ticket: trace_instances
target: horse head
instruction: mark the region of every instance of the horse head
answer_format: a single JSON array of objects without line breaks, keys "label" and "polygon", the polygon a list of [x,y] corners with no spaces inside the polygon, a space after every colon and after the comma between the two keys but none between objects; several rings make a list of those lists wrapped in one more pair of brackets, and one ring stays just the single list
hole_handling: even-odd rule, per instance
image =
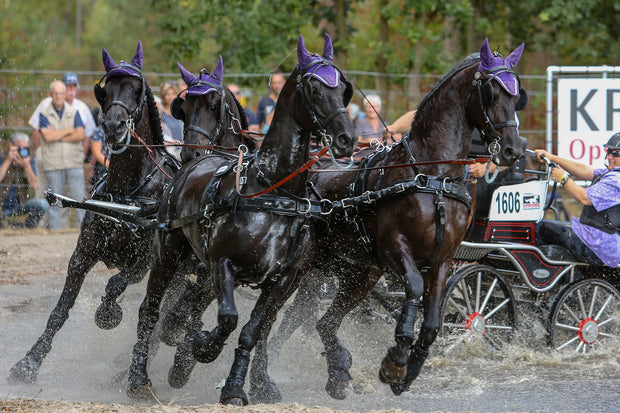
[{"label": "horse head", "polygon": [[521,140],[519,136],[516,111],[523,109],[527,101],[527,95],[520,85],[520,80],[514,69],[519,61],[524,48],[524,42],[505,58],[497,52],[492,52],[489,46],[488,39],[484,39],[480,51],[480,63],[475,74],[466,105],[466,112],[469,122],[480,130],[482,138],[487,145],[493,161],[499,165],[512,165],[522,154],[523,150]]},{"label": "horse head", "polygon": [[353,87],[340,70],[333,62],[333,48],[331,38],[325,33],[324,48],[322,56],[308,52],[301,35],[299,36],[297,50],[298,64],[291,76],[296,82],[295,105],[295,115],[301,125],[329,145],[333,155],[337,157],[350,156],[355,148],[357,135],[353,124],[346,108],[353,95]]},{"label": "horse head", "polygon": [[[102,47],[102,58],[106,73],[94,87],[94,95],[101,106],[104,117],[102,125],[105,133],[107,142],[113,145],[113,153],[125,150],[132,137],[132,133],[139,127],[142,132],[140,136],[146,143],[163,144],[160,120],[153,96],[142,74],[143,55],[141,42],[138,43],[136,52],[130,64],[121,60],[120,64],[116,64],[106,50]],[[105,81],[104,86],[100,85]]]},{"label": "horse head", "polygon": [[174,117],[183,121],[185,126],[184,139],[185,146],[181,152],[182,161],[186,162],[205,153],[201,148],[193,148],[188,145],[202,146],[209,145],[218,145],[235,147],[243,143],[252,151],[255,147],[254,141],[242,138],[239,132],[242,129],[247,129],[247,119],[243,109],[234,96],[222,83],[223,75],[223,64],[221,55],[212,73],[208,73],[206,69],[202,69],[197,77],[195,76],[178,62],[176,63],[187,86],[185,97],[177,96],[171,104],[171,112]]}]

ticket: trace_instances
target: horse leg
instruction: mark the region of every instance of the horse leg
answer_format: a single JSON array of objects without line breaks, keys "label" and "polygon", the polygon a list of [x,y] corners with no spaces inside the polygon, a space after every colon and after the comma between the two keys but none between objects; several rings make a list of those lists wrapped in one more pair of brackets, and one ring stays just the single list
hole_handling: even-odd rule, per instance
[{"label": "horse leg", "polygon": [[349,371],[352,361],[351,354],[342,344],[336,335],[345,316],[362,302],[373,288],[382,275],[383,271],[373,268],[349,266],[350,271],[339,278],[339,287],[336,297],[324,315],[317,323],[317,330],[325,348],[328,371],[328,380],[325,389],[330,396],[341,401],[346,398],[345,391],[349,382],[352,378]]},{"label": "horse leg", "polygon": [[68,271],[63,290],[55,307],[52,311],[48,319],[46,327],[43,333],[27,353],[24,358],[14,365],[10,371],[9,382],[16,383],[31,383],[35,382],[38,375],[39,369],[44,359],[51,349],[52,341],[55,335],[65,323],[69,316],[69,312],[74,305],[86,275],[96,263],[96,259],[93,255],[80,247],[81,243],[79,242],[69,262]]},{"label": "horse leg", "polygon": [[[287,300],[297,288],[301,279],[297,274],[282,275],[277,281],[268,288],[264,288],[252,312],[250,319],[243,328],[239,337],[238,346],[235,350],[234,361],[220,396],[220,404],[247,405],[248,399],[243,389],[248,370],[250,353],[260,338],[265,343],[278,312]],[[281,398],[280,394],[273,382],[268,391],[272,394],[256,395],[266,399],[271,397],[277,400]],[[267,371],[267,361],[265,349],[261,349],[260,353],[265,356],[262,367]]]},{"label": "horse leg", "polygon": [[214,276],[216,287],[219,292],[218,319],[218,325],[211,332],[203,331],[198,332],[194,337],[192,351],[196,360],[202,363],[209,363],[215,360],[220,354],[227,339],[237,326],[238,314],[234,300],[234,269],[230,260],[226,258],[222,258],[216,267],[216,272]]},{"label": "horse leg", "polygon": [[[184,300],[175,309],[175,314],[172,318],[177,318],[179,323],[184,323],[182,328],[175,328],[179,331],[185,331],[185,338],[177,346],[175,354],[173,366],[169,369],[168,380],[171,387],[176,388],[181,388],[186,384],[197,362],[192,351],[195,334],[201,330],[202,326],[202,315],[211,302],[217,298],[213,285],[210,281],[210,277],[205,273],[201,282],[200,289],[196,288],[198,285],[194,284],[189,288],[193,291],[186,291],[187,295],[184,295],[179,301]],[[179,313],[177,308],[186,308],[189,315]]]},{"label": "horse leg", "polygon": [[144,257],[138,257],[133,265],[122,269],[121,271],[110,278],[105,289],[106,294],[101,299],[102,302],[96,311],[95,316],[95,323],[99,328],[107,330],[115,328],[120,324],[123,315],[121,307],[116,301],[119,296],[124,292],[130,283],[134,284],[142,280],[147,271],[150,260]]},{"label": "horse leg", "polygon": [[414,338],[414,326],[420,301],[424,291],[424,281],[422,276],[418,270],[410,254],[403,254],[398,257],[399,261],[396,266],[392,266],[391,269],[398,268],[402,269],[397,273],[404,274],[404,279],[405,299],[402,305],[401,310],[395,331],[395,339],[396,345],[390,348],[382,361],[379,373],[379,379],[385,383],[398,383],[402,381],[406,374],[407,368],[407,361],[409,357],[409,350]]},{"label": "horse leg", "polygon": [[129,372],[127,395],[136,399],[152,399],[151,382],[148,378],[147,367],[149,352],[149,345],[153,331],[159,318],[159,308],[165,292],[178,267],[178,253],[174,248],[161,246],[159,257],[155,261],[148,280],[146,295],[139,309],[139,317],[137,329],[137,341],[133,348],[133,354]]},{"label": "horse leg", "polygon": [[[434,280],[430,285],[426,287],[423,301],[424,309],[424,318],[418,339],[412,349],[407,365],[407,371],[403,381],[399,383],[391,383],[391,389],[395,395],[399,395],[403,392],[408,390],[411,383],[417,378],[426,359],[430,351],[430,347],[434,342],[440,329],[440,311],[445,292],[445,288],[449,272],[450,265],[449,260],[444,260],[437,270],[431,272],[429,279]],[[432,274],[437,274],[437,277],[432,277]]]},{"label": "horse leg", "polygon": [[278,358],[280,352],[283,345],[302,324],[307,323],[309,318],[316,326],[316,315],[318,311],[320,289],[324,278],[318,273],[312,272],[303,278],[292,303],[286,308],[281,322],[274,336],[269,342],[268,347],[269,355],[274,358]]}]

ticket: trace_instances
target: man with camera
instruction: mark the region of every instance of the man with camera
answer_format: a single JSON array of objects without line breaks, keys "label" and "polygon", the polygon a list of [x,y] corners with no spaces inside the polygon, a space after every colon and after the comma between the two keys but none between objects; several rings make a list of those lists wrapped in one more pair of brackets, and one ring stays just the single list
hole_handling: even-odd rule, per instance
[{"label": "man with camera", "polygon": [[[49,207],[47,200],[34,198],[38,185],[34,160],[30,155],[28,134],[17,132],[11,135],[9,141],[9,152],[1,157],[0,172],[0,205],[3,219],[12,216],[28,215],[24,224],[27,228],[35,228]],[[13,226],[20,226],[18,222]]]}]

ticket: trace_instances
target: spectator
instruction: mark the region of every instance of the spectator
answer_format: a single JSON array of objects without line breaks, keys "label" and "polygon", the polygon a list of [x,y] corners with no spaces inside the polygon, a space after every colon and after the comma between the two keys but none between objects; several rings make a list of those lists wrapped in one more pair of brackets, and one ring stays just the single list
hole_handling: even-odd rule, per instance
[{"label": "spectator", "polygon": [[[39,132],[41,136],[41,155],[42,165],[48,185],[53,192],[62,194],[66,179],[72,198],[82,201],[85,197],[86,193],[83,163],[82,141],[84,137],[84,126],[79,112],[65,101],[66,87],[62,81],[53,81],[50,86],[50,94],[52,98],[52,104],[42,109],[39,122]],[[49,229],[61,229],[60,210],[54,207],[49,209]],[[84,216],[84,210],[76,209],[77,219],[80,224]]]},{"label": "spectator", "polygon": [[[558,165],[552,171],[552,179],[562,184],[567,193],[584,206],[580,218],[572,218],[572,223],[552,220],[541,220],[536,227],[536,236],[537,244],[559,245],[568,249],[575,258],[592,265],[606,265],[613,268],[620,264],[620,131],[612,136],[604,146],[606,153],[607,168],[596,169],[578,162],[553,155],[542,149],[536,149],[539,159],[543,156]],[[571,176],[579,180],[593,181],[590,187],[584,188],[574,182]]]},{"label": "spectator", "polygon": [[25,133],[17,132],[11,135],[9,141],[9,152],[0,159],[0,204],[3,219],[12,216],[28,215],[24,224],[26,228],[35,228],[49,207],[47,200],[34,198],[38,185],[38,181],[34,159],[30,156],[29,137]]},{"label": "spectator", "polygon": [[248,130],[252,132],[259,132],[260,128],[255,115],[250,109],[245,106],[243,101],[244,99],[242,95],[239,86],[236,84],[232,83],[227,86],[228,88],[235,97],[244,108],[245,113],[247,118]]},{"label": "spectator", "polygon": [[382,104],[380,96],[373,94],[367,96],[364,102],[364,111],[366,115],[364,118],[359,117],[354,123],[356,127],[358,135],[358,143],[370,143],[371,140],[376,139],[382,139],[385,132],[384,126],[379,116],[381,112]]},{"label": "spectator", "polygon": [[162,123],[167,126],[170,132],[170,138],[174,141],[183,142],[184,134],[184,124],[182,120],[175,119],[170,112],[170,107],[172,102],[179,94],[180,90],[176,83],[166,83],[168,82],[162,84],[160,88],[161,110],[160,115]]},{"label": "spectator", "polygon": [[256,117],[257,124],[259,125],[259,129],[262,133],[266,133],[270,125],[278,98],[285,81],[284,75],[279,72],[275,72],[270,75],[269,82],[270,93],[262,98],[259,102]]},{"label": "spectator", "polygon": [[109,146],[106,142],[104,132],[102,127],[101,108],[96,108],[92,110],[92,115],[95,120],[96,126],[91,139],[91,150],[94,164],[93,167],[93,176],[91,179],[91,184],[95,184],[105,173],[109,165],[109,159],[110,151]]},{"label": "spectator", "polygon": [[[96,125],[90,109],[83,101],[77,98],[79,87],[78,76],[72,72],[66,72],[63,76],[62,81],[66,86],[66,93],[65,98],[68,104],[79,111],[81,119],[84,124],[85,134],[85,138],[83,141],[83,151],[86,159],[90,150],[90,139],[96,127]],[[33,137],[33,147],[35,150],[40,146],[39,123],[39,115],[43,109],[50,105],[52,98],[48,96],[41,101],[29,119],[29,124],[34,128]]]}]

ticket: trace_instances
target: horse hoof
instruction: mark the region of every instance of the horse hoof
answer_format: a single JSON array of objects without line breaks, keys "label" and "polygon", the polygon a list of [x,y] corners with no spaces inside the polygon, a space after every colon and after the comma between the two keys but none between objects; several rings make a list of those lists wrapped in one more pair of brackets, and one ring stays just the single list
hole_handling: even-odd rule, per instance
[{"label": "horse hoof", "polygon": [[339,400],[344,400],[346,397],[346,393],[345,391],[348,386],[348,382],[344,382],[331,378],[329,378],[327,383],[325,387],[326,392],[333,398]]},{"label": "horse hoof", "polygon": [[29,384],[36,382],[38,374],[38,366],[35,362],[28,358],[24,358],[17,363],[11,368],[10,372],[10,376],[8,378],[8,382],[12,384],[16,384],[20,383]]},{"label": "horse hoof", "polygon": [[276,385],[272,381],[268,381],[259,385],[252,385],[249,394],[253,404],[273,404],[282,402],[282,397]]},{"label": "horse hoof", "polygon": [[229,399],[221,400],[220,403],[225,405],[240,406],[245,406],[249,403],[242,398],[227,398]]},{"label": "horse hoof", "polygon": [[183,387],[187,383],[192,372],[196,364],[196,361],[191,353],[191,344],[182,343],[177,349],[174,360],[174,365],[170,368],[168,376],[168,382],[171,387],[178,389]]},{"label": "horse hoof", "polygon": [[408,387],[409,386],[404,386],[403,384],[397,383],[391,383],[390,386],[392,391],[394,395],[399,396],[404,392],[409,390]]},{"label": "horse hoof", "polygon": [[397,383],[401,382],[404,378],[406,373],[406,364],[402,366],[398,366],[389,356],[385,356],[381,363],[381,367],[379,371],[379,379],[384,383]]},{"label": "horse hoof", "polygon": [[127,395],[132,399],[138,401],[156,401],[155,393],[152,387],[152,383],[149,379],[146,384],[137,386],[130,384],[127,389]]},{"label": "horse hoof", "polygon": [[99,306],[96,312],[95,317],[95,322],[97,326],[101,329],[108,330],[115,328],[119,325],[121,321],[123,316],[123,312],[119,304],[114,301],[108,303],[104,302]]},{"label": "horse hoof", "polygon": [[199,331],[201,332],[196,333],[193,340],[192,349],[192,353],[197,361],[203,363],[209,363],[217,359],[223,349],[224,343],[216,339],[220,336],[213,332]]}]

